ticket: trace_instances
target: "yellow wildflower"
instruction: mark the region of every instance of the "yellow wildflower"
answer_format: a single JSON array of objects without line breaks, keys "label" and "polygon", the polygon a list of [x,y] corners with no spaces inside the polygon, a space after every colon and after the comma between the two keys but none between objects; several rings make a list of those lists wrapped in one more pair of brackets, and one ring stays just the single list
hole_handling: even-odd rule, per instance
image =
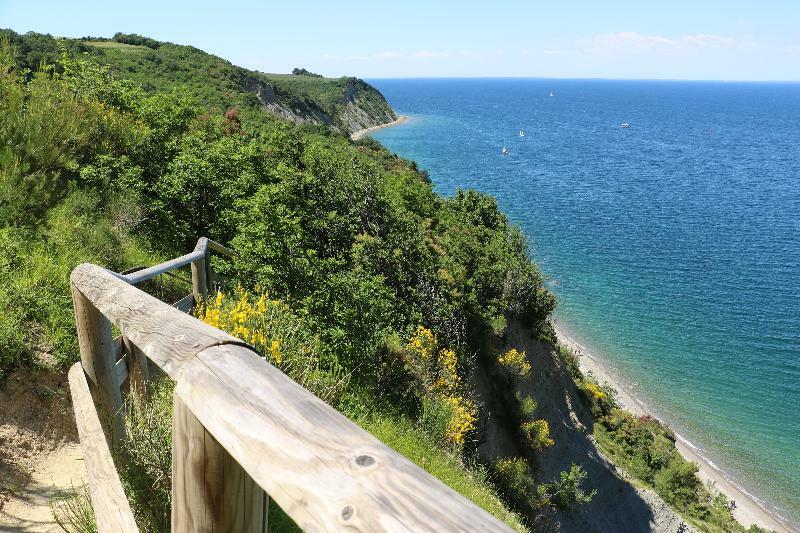
[{"label": "yellow wildflower", "polygon": [[271,342],[270,349],[270,359],[277,364],[281,364],[283,359],[282,360],[281,347],[281,343],[280,339],[276,339]]},{"label": "yellow wildflower", "polygon": [[498,363],[511,373],[523,377],[527,376],[530,373],[531,367],[530,363],[526,360],[526,353],[523,351],[518,351],[515,347],[498,357]]}]

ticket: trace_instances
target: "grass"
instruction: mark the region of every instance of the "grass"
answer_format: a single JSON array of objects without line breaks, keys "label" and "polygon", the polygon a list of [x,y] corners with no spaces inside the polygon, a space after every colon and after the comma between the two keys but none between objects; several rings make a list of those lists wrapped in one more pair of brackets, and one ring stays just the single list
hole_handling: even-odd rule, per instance
[{"label": "grass", "polygon": [[50,506],[55,521],[59,528],[66,533],[97,533],[97,527],[94,516],[94,512],[89,494],[88,487],[84,486],[80,489],[74,488],[55,500],[50,502]]}]

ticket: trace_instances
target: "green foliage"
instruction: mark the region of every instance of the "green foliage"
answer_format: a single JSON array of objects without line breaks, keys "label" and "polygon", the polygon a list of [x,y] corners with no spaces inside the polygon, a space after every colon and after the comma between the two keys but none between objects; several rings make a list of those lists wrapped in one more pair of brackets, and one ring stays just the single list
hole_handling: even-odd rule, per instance
[{"label": "green foliage", "polygon": [[527,526],[533,531],[540,531],[551,530],[554,506],[551,496],[548,492],[550,485],[545,483],[538,484],[534,480],[534,473],[528,460],[518,457],[495,460],[490,466],[491,478],[510,508],[523,515]]},{"label": "green foliage", "polygon": [[174,385],[169,379],[161,379],[149,383],[150,399],[140,404],[135,403],[130,395],[126,401],[126,413],[125,424],[127,437],[118,453],[119,459],[116,463],[121,466],[120,474],[138,526],[145,531],[166,531],[170,530],[172,449],[172,396]]},{"label": "green foliage", "polygon": [[[712,486],[704,487],[697,475],[698,469],[697,465],[685,459],[675,447],[675,434],[658,420],[649,416],[638,417],[620,408],[616,390],[608,384],[599,385],[591,373],[585,375],[580,371],[577,357],[571,349],[559,344],[556,351],[572,376],[587,405],[597,422],[594,426],[594,435],[600,449],[618,465],[626,470],[641,483],[653,489],[668,503],[700,530],[716,532],[746,531],[733,517],[728,506],[727,499]],[[573,474],[562,480],[572,482],[575,478]]]},{"label": "green foliage", "polygon": [[596,489],[587,492],[583,490],[581,486],[587,475],[579,465],[572,464],[569,470],[560,472],[559,479],[550,484],[549,489],[551,501],[560,509],[569,512],[574,511],[579,505],[590,502],[597,492]]},{"label": "green foliage", "polygon": [[304,68],[293,68],[292,71],[292,75],[305,76],[316,77],[321,78],[324,77],[320,75],[315,73],[311,72]]},{"label": "green foliage", "polygon": [[54,520],[62,532],[67,533],[97,533],[97,527],[94,512],[88,487],[84,486],[79,489],[74,487],[66,493],[60,495],[55,499],[50,502],[50,505]]},{"label": "green foliage", "polygon": [[[487,486],[481,470],[464,466],[461,457],[441,445],[443,434],[463,445],[463,436],[473,431],[478,409],[467,386],[485,335],[502,331],[507,320],[520,320],[541,336],[549,330],[554,301],[527,252],[525,239],[500,211],[494,199],[473,191],[460,191],[451,199],[436,196],[426,175],[373,142],[358,143],[314,126],[298,127],[267,115],[261,103],[248,97],[273,86],[278,101],[336,118],[329,122],[346,132],[341,113],[351,95],[367,113],[386,113],[386,102],[360,80],[254,74],[195,49],[118,34],[114,41],[54,41],[47,36],[21,36],[6,32],[10,41],[28,43],[13,53],[11,43],[3,46],[0,81],[4,96],[0,105],[0,273],[0,375],[23,363],[65,365],[77,357],[68,275],[79,262],[90,261],[117,271],[186,252],[203,235],[234,245],[238,258],[216,266],[247,290],[264,290],[291,309],[281,334],[284,349],[298,351],[306,344],[314,355],[311,366],[288,357],[282,369],[325,398],[358,414],[374,410],[367,398],[381,397],[387,414],[371,427],[421,463],[429,461],[432,472],[516,527],[518,520],[506,511]],[[161,530],[167,525],[169,464],[168,392],[156,390],[151,404],[128,412],[131,448],[120,450],[126,486],[144,529]],[[409,364],[403,342],[422,324],[442,343],[447,371],[429,375],[426,389]],[[18,66],[47,55],[51,41],[59,63],[29,72]],[[539,422],[530,419],[539,447],[549,438]],[[437,404],[427,389],[441,388]],[[87,52],[76,60],[75,47]]]},{"label": "green foliage", "polygon": [[112,38],[114,42],[137,46],[144,46],[155,49],[160,47],[161,43],[153,39],[135,34],[125,34],[118,31]]}]

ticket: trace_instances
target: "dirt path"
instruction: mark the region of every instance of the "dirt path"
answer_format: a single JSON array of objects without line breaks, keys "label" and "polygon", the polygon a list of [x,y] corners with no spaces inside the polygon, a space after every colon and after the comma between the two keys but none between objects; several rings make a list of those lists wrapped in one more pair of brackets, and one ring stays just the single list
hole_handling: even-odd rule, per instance
[{"label": "dirt path", "polygon": [[0,510],[0,531],[41,532],[61,531],[54,521],[50,505],[51,500],[57,500],[65,491],[83,486],[86,477],[82,454],[79,445],[75,443],[67,443],[49,453],[40,456],[27,484],[10,497]]},{"label": "dirt path", "polygon": [[57,372],[22,370],[12,375],[0,391],[0,531],[19,532],[39,532],[60,531],[54,520],[49,502],[74,487],[80,489],[85,481],[85,470],[73,418],[66,376]]}]

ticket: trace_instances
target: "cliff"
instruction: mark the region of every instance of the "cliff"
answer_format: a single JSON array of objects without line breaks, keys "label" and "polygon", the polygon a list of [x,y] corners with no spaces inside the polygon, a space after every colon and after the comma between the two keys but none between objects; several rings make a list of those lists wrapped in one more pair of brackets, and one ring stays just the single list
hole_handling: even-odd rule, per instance
[{"label": "cliff", "polygon": [[17,49],[19,66],[35,71],[42,61],[55,65],[59,56],[59,45],[74,55],[87,58],[100,65],[106,65],[119,77],[131,80],[149,93],[168,91],[176,87],[182,87],[204,104],[222,109],[237,106],[257,119],[260,112],[296,122],[323,125],[344,134],[391,122],[397,117],[380,92],[363,80],[353,77],[325,78],[320,76],[272,74],[249,70],[192,46],[174,44],[134,35],[116,34],[113,39],[94,37],[79,39],[57,39],[49,35],[29,33],[23,36],[9,30],[0,30],[0,34],[8,36]]}]

